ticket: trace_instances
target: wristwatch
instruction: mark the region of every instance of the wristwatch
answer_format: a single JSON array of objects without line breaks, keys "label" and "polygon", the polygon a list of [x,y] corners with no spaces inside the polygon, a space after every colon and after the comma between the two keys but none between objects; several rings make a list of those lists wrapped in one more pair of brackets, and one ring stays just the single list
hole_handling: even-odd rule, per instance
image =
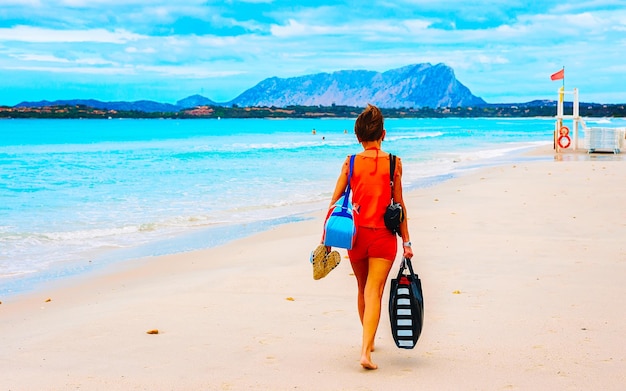
[{"label": "wristwatch", "polygon": [[403,247],[411,247],[411,241],[406,241],[408,242],[403,242]]}]

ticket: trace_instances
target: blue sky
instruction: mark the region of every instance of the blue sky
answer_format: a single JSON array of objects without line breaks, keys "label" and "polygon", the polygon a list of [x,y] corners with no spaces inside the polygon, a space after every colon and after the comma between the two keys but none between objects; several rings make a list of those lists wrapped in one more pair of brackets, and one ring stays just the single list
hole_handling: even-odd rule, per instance
[{"label": "blue sky", "polygon": [[549,1],[537,0],[448,0],[444,2],[428,0],[373,0],[368,2],[348,0],[285,1],[257,0],[193,1],[148,0],[0,0],[0,105],[14,105],[22,101],[92,98],[105,101],[146,99],[172,103],[193,94],[199,94],[219,102],[229,101],[267,77],[288,77],[350,69],[383,71],[417,63],[445,63],[453,68],[457,78],[476,95],[491,103],[525,102],[535,99],[555,99],[561,81],[550,81],[550,75],[565,66],[565,89],[578,87],[582,102],[626,103],[626,0]]}]

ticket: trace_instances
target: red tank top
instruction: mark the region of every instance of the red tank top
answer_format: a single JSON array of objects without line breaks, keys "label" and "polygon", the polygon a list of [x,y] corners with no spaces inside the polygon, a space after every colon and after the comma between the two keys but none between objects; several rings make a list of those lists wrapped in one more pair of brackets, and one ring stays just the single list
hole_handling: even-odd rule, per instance
[{"label": "red tank top", "polygon": [[[389,168],[389,155],[382,155],[377,150],[377,157],[373,157],[356,155],[352,177],[350,185],[353,193],[352,200],[356,210],[358,206],[358,225],[371,228],[385,228],[384,219],[384,214],[387,207],[390,204],[391,194]],[[401,162],[397,157],[394,176],[401,175]]]}]

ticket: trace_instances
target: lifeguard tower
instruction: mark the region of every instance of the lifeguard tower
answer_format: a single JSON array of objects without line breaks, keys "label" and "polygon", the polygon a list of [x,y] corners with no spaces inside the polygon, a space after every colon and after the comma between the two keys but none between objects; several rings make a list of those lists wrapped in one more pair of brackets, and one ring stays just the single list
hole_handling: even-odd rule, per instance
[{"label": "lifeguard tower", "polygon": [[[624,136],[626,132],[626,128],[594,127],[587,127],[586,123],[579,113],[579,96],[577,87],[570,91],[565,91],[563,86],[558,89],[558,100],[554,136],[554,149],[559,153],[571,148],[571,150],[576,151],[581,148],[579,141],[579,133],[581,126],[585,136],[582,148],[586,149],[588,153],[605,152],[620,153],[624,140]],[[568,115],[564,114],[564,102],[565,94],[573,94],[572,114]],[[571,133],[569,127],[565,124],[564,120],[572,120],[572,126]]]}]

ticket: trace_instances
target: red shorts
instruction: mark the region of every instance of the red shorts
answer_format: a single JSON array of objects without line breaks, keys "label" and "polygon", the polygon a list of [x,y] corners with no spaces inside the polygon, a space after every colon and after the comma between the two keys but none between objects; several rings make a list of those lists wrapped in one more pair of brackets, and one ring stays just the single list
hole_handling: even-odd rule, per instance
[{"label": "red shorts", "polygon": [[397,239],[396,235],[386,228],[371,228],[359,226],[357,229],[357,234],[355,242],[352,249],[347,251],[351,261],[354,262],[371,258],[382,258],[394,262],[397,252]]}]

